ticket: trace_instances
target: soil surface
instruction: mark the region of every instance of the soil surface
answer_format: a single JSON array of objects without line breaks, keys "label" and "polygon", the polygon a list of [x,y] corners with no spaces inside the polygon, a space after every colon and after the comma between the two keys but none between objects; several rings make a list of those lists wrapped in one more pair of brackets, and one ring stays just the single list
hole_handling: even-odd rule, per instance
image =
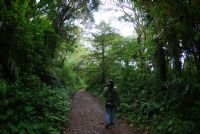
[{"label": "soil surface", "polygon": [[104,109],[100,104],[95,96],[94,96],[90,93],[86,91],[80,90],[82,91],[78,91],[74,96],[72,100],[71,106],[70,117],[70,122],[68,126],[64,129],[63,134],[140,134],[136,132],[136,129],[132,128],[129,126],[123,121],[119,119],[116,119],[116,121],[115,126],[112,126],[106,129],[105,127],[104,120]]}]

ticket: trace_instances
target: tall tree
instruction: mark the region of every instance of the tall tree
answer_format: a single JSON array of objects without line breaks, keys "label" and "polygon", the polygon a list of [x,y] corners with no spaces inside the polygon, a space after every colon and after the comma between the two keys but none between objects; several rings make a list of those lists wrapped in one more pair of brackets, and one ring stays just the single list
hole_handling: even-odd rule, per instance
[{"label": "tall tree", "polygon": [[101,83],[105,83],[106,79],[106,74],[108,73],[107,70],[107,66],[108,60],[107,62],[106,52],[110,45],[111,45],[110,42],[111,42],[110,38],[113,34],[114,33],[114,29],[104,22],[101,22],[100,24],[95,27],[99,30],[97,34],[93,34],[94,39],[94,43],[96,43],[92,46],[94,46],[97,52],[98,58],[102,59],[101,60],[100,62],[101,70]]}]

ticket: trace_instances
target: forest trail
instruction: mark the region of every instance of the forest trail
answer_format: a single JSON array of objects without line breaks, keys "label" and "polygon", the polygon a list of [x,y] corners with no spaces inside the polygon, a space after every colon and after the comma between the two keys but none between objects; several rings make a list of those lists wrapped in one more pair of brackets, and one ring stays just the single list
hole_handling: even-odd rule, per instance
[{"label": "forest trail", "polygon": [[68,126],[68,127],[65,128],[63,134],[138,134],[135,129],[129,127],[124,121],[117,119],[116,121],[116,125],[112,127],[107,129],[105,128],[104,119],[104,110],[98,101],[97,98],[90,93],[86,91],[80,90],[82,91],[78,91],[74,96],[72,100],[70,115],[70,122]]}]

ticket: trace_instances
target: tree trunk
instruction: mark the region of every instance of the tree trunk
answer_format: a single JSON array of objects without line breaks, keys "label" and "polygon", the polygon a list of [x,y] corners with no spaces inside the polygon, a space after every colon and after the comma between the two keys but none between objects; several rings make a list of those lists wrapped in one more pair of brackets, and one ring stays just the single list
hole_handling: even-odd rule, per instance
[{"label": "tree trunk", "polygon": [[155,55],[156,57],[155,58],[157,63],[155,64],[157,64],[157,68],[159,73],[159,78],[161,82],[163,82],[167,80],[167,68],[165,56],[163,47],[161,47],[163,46],[159,44],[157,50],[154,52],[156,52]]},{"label": "tree trunk", "polygon": [[179,42],[174,42],[176,41],[172,42],[171,41],[171,45],[172,55],[174,59],[173,63],[174,67],[173,66],[176,76],[180,76],[181,75],[182,67],[182,62],[180,61],[181,59],[180,58],[181,52],[180,51]]},{"label": "tree trunk", "polygon": [[166,81],[167,79],[167,72],[166,61],[164,51],[162,46],[159,46],[159,51],[160,65],[160,80],[162,81]]},{"label": "tree trunk", "polygon": [[102,50],[102,64],[101,62],[102,66],[102,72],[101,83],[105,83],[105,72],[106,74],[105,69],[105,46],[103,42],[102,43],[101,50],[102,48],[101,52]]}]

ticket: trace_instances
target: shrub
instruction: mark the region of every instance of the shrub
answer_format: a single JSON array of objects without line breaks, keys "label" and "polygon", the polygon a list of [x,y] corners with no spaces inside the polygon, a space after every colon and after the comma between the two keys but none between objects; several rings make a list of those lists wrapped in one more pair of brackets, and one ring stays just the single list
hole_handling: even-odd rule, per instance
[{"label": "shrub", "polygon": [[[39,133],[44,133],[44,134],[48,133],[52,134],[59,133],[65,124],[69,120],[68,116],[70,101],[70,97],[74,90],[63,87],[59,87],[59,88],[51,86],[47,86],[41,83],[36,76],[29,76],[31,83],[26,83],[26,85],[21,83],[9,84],[8,82],[1,80],[0,83],[0,95],[1,99],[0,106],[0,133],[32,133],[30,134]],[[38,84],[40,87],[35,88]],[[27,84],[29,85],[27,88]]]}]

